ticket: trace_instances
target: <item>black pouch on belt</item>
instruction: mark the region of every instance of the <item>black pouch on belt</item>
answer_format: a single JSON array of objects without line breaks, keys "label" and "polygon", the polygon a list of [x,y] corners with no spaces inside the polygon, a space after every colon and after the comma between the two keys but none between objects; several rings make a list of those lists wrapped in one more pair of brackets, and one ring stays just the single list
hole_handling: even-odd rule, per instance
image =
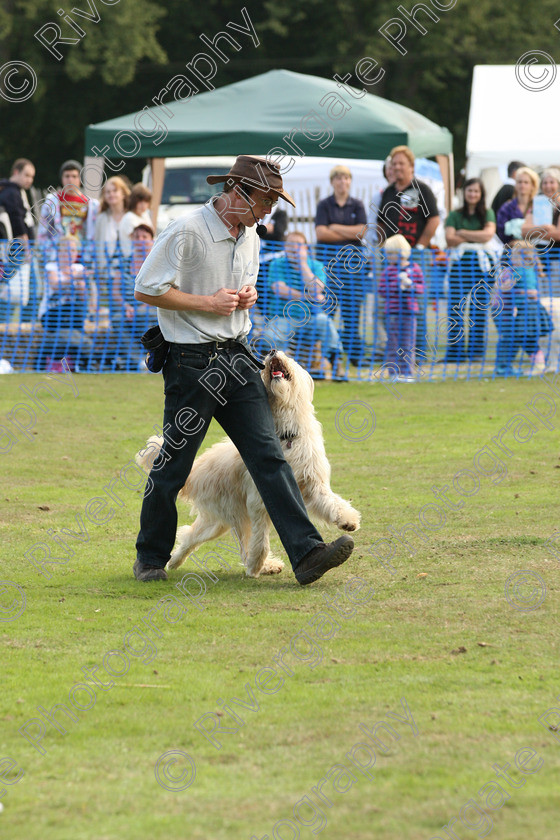
[{"label": "black pouch on belt", "polygon": [[157,325],[147,330],[141,338],[141,342],[144,348],[148,351],[146,357],[146,366],[150,372],[160,372],[162,369],[169,351],[169,344],[164,338],[159,325]]}]

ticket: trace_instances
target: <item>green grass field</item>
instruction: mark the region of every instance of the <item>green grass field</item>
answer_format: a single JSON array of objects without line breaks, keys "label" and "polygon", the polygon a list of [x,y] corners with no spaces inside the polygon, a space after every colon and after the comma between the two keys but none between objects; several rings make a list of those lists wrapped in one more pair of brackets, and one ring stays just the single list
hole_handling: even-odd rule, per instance
[{"label": "green grass field", "polygon": [[[0,625],[3,669],[1,697],[0,836],[6,840],[247,840],[251,838],[369,840],[491,837],[500,840],[557,840],[560,734],[538,720],[549,708],[558,706],[558,549],[545,545],[559,524],[560,452],[558,434],[533,417],[533,433],[519,416],[537,393],[552,393],[541,380],[453,381],[400,386],[401,400],[380,384],[318,384],[315,401],[332,467],[332,486],[363,512],[352,560],[308,588],[299,588],[289,570],[274,578],[245,579],[233,552],[209,544],[198,556],[217,550],[231,568],[208,556],[207,590],[195,607],[173,587],[186,572],[201,572],[190,560],[161,585],[135,583],[131,571],[141,498],[133,470],[102,524],[86,519],[110,485],[161,420],[162,386],[158,376],[76,376],[77,396],[67,384],[51,383],[62,398],[45,397],[29,439],[6,418],[17,403],[33,404],[21,388],[47,382],[44,376],[3,376],[0,406],[3,455],[1,499],[2,574]],[[376,414],[375,432],[363,441],[356,413],[342,437],[334,424],[338,410],[355,399],[369,404]],[[409,549],[400,543],[389,561],[387,537],[414,522]],[[59,732],[37,709],[65,703],[76,720],[58,713]],[[502,439],[502,465],[479,452],[495,437]],[[505,591],[506,580],[520,570],[534,573],[531,582]],[[52,539],[84,522],[82,539],[66,535],[66,549]],[[174,592],[189,611],[164,607],[156,602]],[[218,750],[199,729],[221,725]],[[380,722],[394,730],[375,730],[386,749],[365,737]],[[448,505],[431,491],[449,484]],[[105,658],[115,677],[99,668],[96,686],[92,676]],[[15,416],[23,426],[33,420],[22,408]],[[22,589],[26,599],[25,611],[15,618]],[[436,502],[446,513],[446,523],[438,526]],[[454,476],[469,496],[452,491]],[[497,775],[492,765],[507,769],[509,781]],[[129,659],[107,654],[128,647]],[[213,425],[207,445],[222,437]],[[38,544],[50,546],[50,566]],[[362,773],[353,763],[374,763]]]}]

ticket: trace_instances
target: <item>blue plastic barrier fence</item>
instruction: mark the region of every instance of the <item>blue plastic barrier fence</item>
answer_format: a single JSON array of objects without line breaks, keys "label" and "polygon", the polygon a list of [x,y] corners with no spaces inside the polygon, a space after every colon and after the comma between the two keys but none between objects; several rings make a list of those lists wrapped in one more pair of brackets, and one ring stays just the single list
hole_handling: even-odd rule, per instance
[{"label": "blue plastic barrier fence", "polygon": [[[382,251],[350,246],[309,245],[306,275],[285,243],[263,242],[257,285],[259,300],[250,313],[252,324],[249,340],[256,355],[262,358],[273,346],[288,352],[316,377],[370,381],[399,377],[408,380],[512,376],[560,370],[560,249],[551,248],[518,264],[507,254],[499,260],[478,251],[467,251],[458,259],[456,251],[412,250],[409,268],[399,263],[391,267]],[[42,250],[37,244],[27,250],[5,241],[0,245],[0,359],[19,372],[59,370],[63,357],[76,372],[135,372],[145,370],[140,336],[157,321],[157,310],[133,299],[135,272],[139,264],[89,241],[79,254],[66,243],[55,252]]]}]

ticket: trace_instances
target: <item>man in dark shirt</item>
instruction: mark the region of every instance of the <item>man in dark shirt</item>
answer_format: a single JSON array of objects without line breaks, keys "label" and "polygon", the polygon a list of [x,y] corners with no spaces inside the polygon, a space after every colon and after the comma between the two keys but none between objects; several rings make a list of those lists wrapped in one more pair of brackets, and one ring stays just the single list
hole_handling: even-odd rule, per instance
[{"label": "man in dark shirt", "polygon": [[0,300],[2,304],[0,316],[3,320],[9,317],[14,307],[25,307],[29,299],[30,273],[30,255],[28,243],[34,237],[33,218],[25,191],[32,186],[35,174],[35,167],[29,160],[22,158],[15,161],[12,167],[10,178],[0,180],[0,203],[5,209],[9,217],[14,241],[10,243],[0,285]]},{"label": "man in dark shirt", "polygon": [[413,248],[427,248],[440,222],[436,199],[430,187],[423,182],[414,179],[414,155],[407,146],[398,146],[391,151],[394,182],[387,187],[382,196],[378,216],[378,224],[381,242],[398,233],[402,234]]},{"label": "man in dark shirt", "polygon": [[492,202],[491,208],[497,217],[499,209],[508,201],[513,197],[514,193],[515,175],[518,169],[526,165],[518,161],[513,161],[509,163],[507,171],[508,179],[498,191]]},{"label": "man in dark shirt", "polygon": [[364,344],[360,334],[360,310],[364,295],[364,261],[356,272],[347,269],[360,263],[359,256],[362,245],[360,236],[364,234],[367,218],[365,207],[361,201],[350,197],[352,174],[346,166],[338,165],[331,170],[330,179],[334,191],[332,195],[318,202],[315,220],[317,242],[334,247],[318,249],[317,255],[320,260],[329,264],[327,274],[336,276],[336,289],[332,289],[339,302],[344,331],[342,342],[351,363],[358,366],[363,358]]},{"label": "man in dark shirt", "polygon": [[29,208],[25,206],[22,190],[27,190],[32,186],[35,174],[35,168],[29,160],[23,158],[15,161],[12,167],[10,178],[0,180],[0,203],[6,210],[10,218],[13,237],[25,241],[33,238],[32,216],[25,218]]}]

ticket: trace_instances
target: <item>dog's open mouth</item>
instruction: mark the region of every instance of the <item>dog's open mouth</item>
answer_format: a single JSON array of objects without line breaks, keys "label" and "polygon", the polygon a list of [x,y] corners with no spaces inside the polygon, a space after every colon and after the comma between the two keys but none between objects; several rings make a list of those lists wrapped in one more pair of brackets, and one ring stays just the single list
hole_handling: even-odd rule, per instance
[{"label": "dog's open mouth", "polygon": [[271,379],[284,379],[289,380],[290,378],[289,374],[286,368],[280,359],[274,356],[270,361],[269,367]]}]

